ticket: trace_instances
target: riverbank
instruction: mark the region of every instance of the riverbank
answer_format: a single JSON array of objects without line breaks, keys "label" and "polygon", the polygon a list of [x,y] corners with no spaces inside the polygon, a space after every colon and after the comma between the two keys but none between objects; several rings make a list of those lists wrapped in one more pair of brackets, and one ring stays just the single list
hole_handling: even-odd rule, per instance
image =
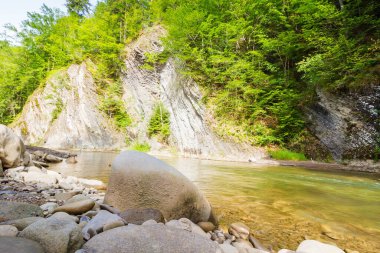
[{"label": "riverbank", "polygon": [[[118,231],[123,234],[122,227],[134,227],[126,222],[121,222],[119,215],[120,211],[103,203],[104,191],[95,189],[102,186],[99,182],[73,177],[66,177],[57,172],[31,167],[19,167],[5,171],[5,176],[0,179],[0,221],[5,221],[0,226],[0,233],[14,233],[16,242],[18,237],[31,238],[38,242],[44,248],[55,248],[60,247],[49,243],[52,236],[57,240],[62,240],[62,237],[69,241],[65,242],[70,248],[58,249],[62,251],[47,251],[51,252],[74,252],[82,247],[84,243],[96,234],[101,234],[107,230]],[[176,221],[162,221],[167,225],[159,228],[165,232],[160,233],[164,235],[168,226],[193,233],[200,237],[198,243],[204,243],[204,245],[195,245],[200,249],[209,247],[216,250],[213,252],[230,253],[251,252],[257,253],[276,252],[265,247],[250,234],[250,228],[241,223],[233,223],[224,229],[216,227],[209,223],[205,223],[197,225],[186,219],[180,219]],[[87,230],[87,234],[82,231],[86,226],[99,226],[98,221],[106,214],[112,218],[100,227],[94,230]],[[313,248],[327,245],[318,242],[308,240],[299,247]],[[14,207],[20,210],[20,203],[30,203],[27,207],[23,208],[22,215],[27,217],[16,216],[21,214]],[[82,233],[74,233],[76,236],[67,237],[62,234],[61,228],[70,233],[81,231]],[[147,220],[144,226],[152,225],[157,226],[157,221]],[[61,226],[58,233],[56,229],[52,229],[58,222]],[[335,247],[332,252],[344,252]],[[46,229],[50,235],[48,240],[45,235]],[[38,216],[41,218],[31,218],[27,215]],[[165,243],[166,238],[163,237],[161,243]],[[32,214],[28,214],[28,210],[32,210]],[[7,212],[1,209],[7,207]],[[294,252],[282,250],[281,252]],[[87,251],[77,251],[82,253]]]}]

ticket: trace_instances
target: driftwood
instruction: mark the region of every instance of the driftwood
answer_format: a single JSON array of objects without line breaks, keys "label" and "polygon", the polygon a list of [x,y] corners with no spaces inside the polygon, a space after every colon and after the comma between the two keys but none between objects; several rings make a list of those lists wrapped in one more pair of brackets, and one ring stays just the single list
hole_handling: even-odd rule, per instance
[{"label": "driftwood", "polygon": [[54,150],[46,148],[41,147],[31,146],[26,145],[25,147],[27,152],[28,151],[31,155],[32,154],[37,151],[40,151],[46,154],[55,156],[60,158],[65,159],[72,157],[76,157],[77,155],[72,153],[59,151]]}]

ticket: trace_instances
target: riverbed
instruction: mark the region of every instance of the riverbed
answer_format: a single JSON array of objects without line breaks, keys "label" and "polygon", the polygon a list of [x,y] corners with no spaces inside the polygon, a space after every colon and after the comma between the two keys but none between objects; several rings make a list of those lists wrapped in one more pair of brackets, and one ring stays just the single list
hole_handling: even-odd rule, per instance
[{"label": "riverbed", "polygon": [[[167,157],[158,157],[177,169],[197,185],[204,193],[214,208],[220,219],[222,229],[231,222],[242,221],[250,227],[254,235],[266,245],[271,246],[275,249],[284,248],[295,249],[300,242],[305,239],[315,239],[335,244],[343,249],[357,250],[361,253],[380,253],[380,176],[371,174],[334,171],[321,171],[295,167],[255,165],[248,163],[225,162]],[[106,152],[80,152],[78,156],[78,164],[70,164],[62,163],[51,168],[66,175],[102,180],[107,183],[112,161],[118,153]]]}]

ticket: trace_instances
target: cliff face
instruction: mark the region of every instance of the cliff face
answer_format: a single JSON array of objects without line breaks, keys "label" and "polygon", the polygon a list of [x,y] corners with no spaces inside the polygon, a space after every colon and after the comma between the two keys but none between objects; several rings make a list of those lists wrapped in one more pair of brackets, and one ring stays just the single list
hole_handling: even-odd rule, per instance
[{"label": "cliff face", "polygon": [[339,160],[344,159],[369,159],[374,158],[375,153],[380,146],[380,86],[371,86],[364,91],[353,93],[340,94],[339,96],[320,91],[318,91],[318,101],[307,109],[307,114],[311,130],[316,136],[330,151],[335,159]]},{"label": "cliff face", "polygon": [[93,79],[84,62],[82,65],[71,65],[66,71],[60,71],[49,78],[44,87],[35,91],[25,106],[21,115],[12,125],[15,132],[22,137],[25,143],[38,145],[50,148],[63,149],[110,149],[119,147],[124,140],[122,136],[111,127],[109,121],[98,109],[98,102],[95,84]]},{"label": "cliff face", "polygon": [[179,63],[173,59],[169,59],[164,63],[157,63],[151,68],[143,67],[146,65],[147,55],[160,54],[164,49],[160,42],[160,38],[165,35],[165,30],[159,26],[155,26],[142,34],[139,39],[129,45],[126,49],[127,56],[125,61],[126,65],[126,70],[123,75],[124,99],[127,105],[129,114],[133,117],[134,122],[133,126],[129,130],[130,136],[135,136],[141,141],[148,142],[155,152],[164,149],[154,138],[150,139],[147,135],[148,124],[153,112],[154,106],[158,103],[162,103],[170,114],[170,131],[169,146],[176,149],[179,154],[194,157],[203,158],[237,160],[259,159],[263,157],[264,153],[258,149],[225,142],[216,137],[212,132],[209,127],[206,120],[209,116],[206,109],[201,103],[202,95],[196,83],[191,79],[181,74],[182,69]]}]

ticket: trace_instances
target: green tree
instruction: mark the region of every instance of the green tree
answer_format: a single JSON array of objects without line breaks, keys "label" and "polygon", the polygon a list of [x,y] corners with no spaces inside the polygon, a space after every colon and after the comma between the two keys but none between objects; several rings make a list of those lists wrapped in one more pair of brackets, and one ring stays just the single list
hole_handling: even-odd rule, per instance
[{"label": "green tree", "polygon": [[66,6],[70,14],[75,14],[81,17],[85,16],[85,15],[90,13],[90,9],[91,5],[89,1],[90,0],[67,0]]}]

